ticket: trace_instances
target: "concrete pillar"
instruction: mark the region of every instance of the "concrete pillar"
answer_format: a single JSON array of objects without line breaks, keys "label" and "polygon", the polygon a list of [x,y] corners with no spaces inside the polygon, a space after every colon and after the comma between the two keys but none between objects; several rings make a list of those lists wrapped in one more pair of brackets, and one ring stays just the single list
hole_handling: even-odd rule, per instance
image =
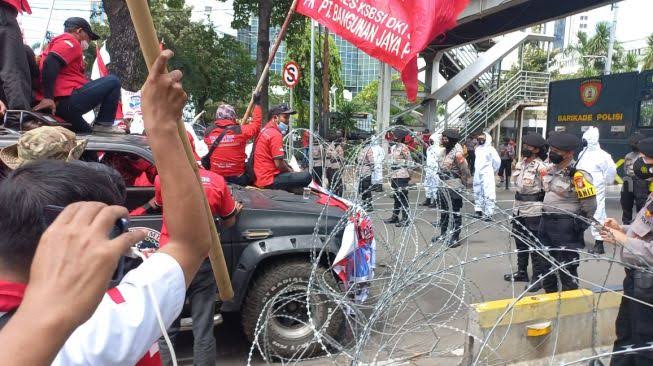
[{"label": "concrete pillar", "polygon": [[[441,58],[443,53],[439,52],[431,57],[425,58],[426,62],[425,88],[427,93],[434,93],[439,88],[438,79]],[[432,133],[439,124],[439,118],[437,113],[439,101],[435,100],[429,100],[424,106],[424,118],[426,126]]]},{"label": "concrete pillar", "polygon": [[382,131],[389,127],[390,117],[391,95],[391,83],[392,79],[390,66],[384,63],[380,62],[379,75],[379,83],[377,103],[377,132]]}]

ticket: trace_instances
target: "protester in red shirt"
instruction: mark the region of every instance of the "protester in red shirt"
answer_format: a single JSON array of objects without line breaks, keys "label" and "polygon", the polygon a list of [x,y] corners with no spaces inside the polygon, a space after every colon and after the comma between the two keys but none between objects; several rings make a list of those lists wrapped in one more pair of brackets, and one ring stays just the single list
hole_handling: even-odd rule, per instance
[{"label": "protester in red shirt", "polygon": [[245,173],[245,162],[247,157],[245,150],[249,140],[256,137],[261,128],[262,116],[262,111],[260,105],[260,95],[255,95],[254,100],[255,106],[253,112],[251,123],[244,125],[238,125],[235,109],[230,105],[226,104],[221,104],[216,112],[216,117],[215,126],[207,134],[204,140],[211,152],[213,146],[221,135],[224,134],[213,151],[210,157],[210,170],[224,177],[227,182],[240,185],[246,185],[250,183],[250,179]]},{"label": "protester in red shirt", "polygon": [[311,176],[309,172],[294,172],[284,159],[285,155],[283,144],[283,136],[288,133],[289,116],[296,113],[285,104],[274,106],[269,112],[270,120],[262,130],[255,143],[252,154],[255,179],[255,185],[260,188],[279,189],[294,191],[298,188],[306,187],[311,181]]},{"label": "protester in red shirt", "polygon": [[[42,99],[33,110],[50,110],[55,114],[71,124],[74,131],[80,133],[102,132],[107,133],[125,133],[124,129],[113,125],[119,100],[121,95],[120,81],[115,75],[111,75],[91,81],[86,80],[83,55],[83,51],[87,49],[91,40],[96,40],[100,37],[92,31],[90,25],[85,19],[74,17],[66,20],[64,24],[65,33],[53,39],[41,56],[40,64],[42,91]],[[82,116],[99,105],[100,107],[92,129]]]},{"label": "protester in red shirt", "polygon": [[24,13],[31,14],[31,10],[27,0],[0,0],[0,89],[1,87],[0,95],[4,95],[6,107],[10,110],[29,110],[31,106],[32,95],[31,79],[30,70],[23,43],[21,31],[17,21],[17,15]]}]

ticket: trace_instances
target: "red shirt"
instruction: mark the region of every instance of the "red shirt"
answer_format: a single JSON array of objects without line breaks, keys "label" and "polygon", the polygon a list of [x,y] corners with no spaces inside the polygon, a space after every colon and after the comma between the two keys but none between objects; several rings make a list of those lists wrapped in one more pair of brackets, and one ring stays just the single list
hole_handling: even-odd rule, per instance
[{"label": "red shirt", "polygon": [[[254,109],[251,123],[240,126],[240,133],[236,133],[229,131],[224,135],[220,143],[211,156],[210,170],[225,177],[238,176],[242,175],[245,171],[245,161],[247,157],[245,151],[248,141],[256,136],[261,129],[262,115],[261,107],[257,105]],[[236,126],[237,122],[230,120],[215,120],[216,126],[204,140],[209,149],[226,127],[231,126]]]},{"label": "red shirt", "polygon": [[[202,183],[212,214],[224,218],[228,218],[234,213],[235,207],[235,202],[231,194],[230,190],[223,177],[215,173],[203,169],[199,169],[200,176]],[[164,207],[163,203],[161,185],[159,175],[155,179],[155,201],[160,207]],[[160,248],[169,242],[169,236],[165,222],[165,214],[164,214],[159,245]]]},{"label": "red shirt", "polygon": [[285,155],[283,145],[283,137],[277,125],[274,121],[270,121],[261,132],[256,142],[254,157],[254,172],[256,177],[255,186],[262,188],[273,184],[275,176],[281,173],[274,161],[275,158],[283,158]]},{"label": "red shirt", "polygon": [[[70,96],[74,90],[78,89],[85,85],[88,81],[84,74],[85,70],[83,56],[83,51],[80,42],[70,34],[66,33],[54,38],[43,52],[40,61],[40,70],[42,75],[45,60],[51,52],[57,55],[67,64],[60,69],[60,71],[55,81],[54,90],[54,97],[63,97]],[[41,90],[39,96],[43,94]]]},{"label": "red shirt", "polygon": [[309,143],[310,139],[309,133],[308,131],[304,131],[304,132],[302,135],[302,140],[301,138],[302,146],[303,148],[307,148],[309,147]]},{"label": "red shirt", "polygon": [[4,2],[11,6],[11,7],[15,8],[18,13],[21,14],[24,12],[31,14],[31,9],[27,1],[28,0],[0,0],[0,2]]}]

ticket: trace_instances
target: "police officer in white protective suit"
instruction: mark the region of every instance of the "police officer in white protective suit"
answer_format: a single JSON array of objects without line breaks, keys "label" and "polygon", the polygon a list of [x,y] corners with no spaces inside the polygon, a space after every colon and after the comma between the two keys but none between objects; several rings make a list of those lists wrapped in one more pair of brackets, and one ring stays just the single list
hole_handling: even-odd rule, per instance
[{"label": "police officer in white protective suit", "polygon": [[437,194],[439,182],[438,174],[440,161],[444,155],[445,148],[440,145],[441,134],[434,133],[429,138],[430,145],[426,152],[426,163],[424,175],[424,181],[426,201],[421,205],[433,208],[437,207],[437,202],[438,198]]},{"label": "police officer in white protective suit", "polygon": [[[579,155],[579,159],[577,169],[583,170],[591,174],[596,191],[597,208],[594,217],[599,223],[603,223],[606,218],[606,210],[605,206],[606,190],[607,186],[614,181],[616,174],[616,166],[610,154],[601,149],[599,142],[599,130],[595,127],[590,127],[583,135],[583,139],[586,145]],[[589,252],[600,254],[604,253],[603,241],[599,232],[592,226],[591,233],[595,240],[594,248]]]},{"label": "police officer in white protective suit", "polygon": [[495,183],[495,176],[501,164],[500,156],[492,145],[492,139],[490,135],[486,133],[480,133],[477,138],[478,144],[475,150],[475,157],[473,183],[473,187],[475,203],[475,211],[476,217],[482,218],[486,221],[490,220],[493,213],[496,199]]}]

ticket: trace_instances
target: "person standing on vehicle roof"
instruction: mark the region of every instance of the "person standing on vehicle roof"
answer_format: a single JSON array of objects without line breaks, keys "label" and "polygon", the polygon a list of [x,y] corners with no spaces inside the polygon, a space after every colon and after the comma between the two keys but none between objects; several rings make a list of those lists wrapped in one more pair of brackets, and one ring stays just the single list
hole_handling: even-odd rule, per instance
[{"label": "person standing on vehicle roof", "polygon": [[[440,143],[445,149],[445,157],[441,160],[439,174],[441,180],[447,188],[444,190],[439,190],[439,205],[441,209],[440,222],[440,235],[432,238],[432,242],[446,238],[445,244],[451,248],[457,247],[461,245],[459,238],[462,224],[462,217],[460,213],[463,203],[462,197],[460,193],[463,189],[471,185],[471,174],[464,155],[462,146],[458,143],[461,137],[459,131],[455,129],[447,129],[443,131]],[[450,227],[449,223],[450,214],[453,218],[453,222]],[[450,198],[450,204],[447,198]]]},{"label": "person standing on vehicle roof", "polygon": [[[125,130],[113,125],[117,108],[121,95],[120,81],[114,74],[91,81],[86,79],[83,55],[84,50],[88,49],[90,41],[99,39],[98,35],[93,32],[88,22],[84,18],[73,17],[67,19],[64,23],[64,34],[54,38],[43,52],[40,60],[42,95],[40,102],[35,106],[34,110],[49,110],[72,125],[72,129],[78,133],[88,133],[95,132],[124,134]],[[96,118],[92,129],[82,116],[100,105],[99,111]]]},{"label": "person standing on vehicle roof", "polygon": [[336,136],[326,148],[326,176],[329,182],[329,189],[336,195],[341,197],[343,193],[342,172],[343,163],[345,158],[343,144],[344,146],[344,138],[341,130],[336,131]]},{"label": "person standing on vehicle roof", "polygon": [[[538,238],[550,256],[545,258],[542,273],[546,274],[556,267],[560,267],[542,279],[542,285],[547,293],[572,290],[578,289],[578,270],[579,250],[585,248],[584,237],[584,232],[590,225],[585,221],[593,220],[597,205],[596,198],[596,190],[593,183],[591,174],[582,170],[576,169],[576,162],[574,158],[574,151],[582,145],[580,139],[572,134],[564,132],[552,132],[548,140],[550,147],[548,158],[552,164],[543,180],[545,193],[543,202],[542,215],[538,231]],[[559,280],[563,288],[558,285]]]},{"label": "person standing on vehicle roof", "polygon": [[[407,129],[400,127],[393,129],[393,136],[396,143],[391,147],[390,160],[390,167],[391,187],[393,190],[393,196],[394,204],[392,217],[383,222],[389,224],[394,223],[396,227],[404,227],[409,225],[410,219],[410,209],[408,199],[408,184],[410,180],[410,174],[409,170],[414,163],[408,146],[404,142],[408,134]],[[402,218],[398,218],[401,212]]]},{"label": "person standing on vehicle roof", "polygon": [[504,275],[504,280],[516,282],[529,282],[528,269],[529,257],[531,258],[532,270],[531,285],[526,287],[532,292],[538,291],[542,288],[539,279],[542,274],[543,264],[543,259],[538,252],[529,252],[529,246],[526,241],[535,242],[535,236],[539,229],[542,211],[542,202],[544,198],[544,178],[548,173],[548,164],[543,162],[547,157],[547,142],[540,134],[530,133],[523,137],[522,158],[516,165],[512,177],[516,190],[513,208],[512,230],[517,250],[517,271],[511,274]]},{"label": "person standing on vehicle roof", "polygon": [[[0,86],[2,90],[0,94],[4,94],[6,104],[5,108],[12,110],[29,110],[31,106],[32,96],[31,75],[28,61],[26,55],[21,31],[17,21],[17,15],[25,13],[31,14],[31,9],[27,0],[0,0]],[[0,117],[4,114],[0,105]]]},{"label": "person standing on vehicle roof", "polygon": [[641,155],[640,151],[637,144],[646,137],[642,134],[637,132],[630,137],[629,142],[632,151],[625,156],[623,165],[625,176],[620,195],[620,202],[622,210],[622,221],[623,225],[629,225],[632,221],[632,216],[633,206],[635,206],[636,212],[640,211],[644,205],[651,191],[651,179],[641,179],[634,171],[633,167],[634,163]]},{"label": "person standing on vehicle roof", "polygon": [[311,176],[310,172],[294,172],[285,160],[285,151],[283,145],[283,138],[289,131],[289,121],[290,115],[298,113],[285,104],[281,104],[270,109],[269,114],[269,121],[261,131],[255,142],[251,156],[253,160],[253,169],[255,177],[255,186],[267,189],[280,189],[298,193],[297,190],[309,185],[311,181]]},{"label": "person standing on vehicle roof", "polygon": [[[218,107],[214,124],[207,132],[204,140],[209,148],[210,170],[224,177],[227,182],[244,186],[251,183],[251,178],[246,174],[245,163],[247,157],[245,151],[248,141],[257,136],[261,128],[262,116],[262,110],[260,106],[260,94],[256,93],[253,98],[255,106],[252,115],[252,120],[249,124],[241,125],[238,123],[235,110],[231,105],[223,104]],[[204,168],[209,169],[206,165]]]},{"label": "person standing on vehicle roof", "polygon": [[[583,140],[587,145],[580,153],[577,168],[586,171],[591,174],[596,191],[597,208],[594,217],[598,222],[602,223],[606,218],[606,210],[605,203],[607,187],[615,181],[617,167],[610,154],[601,149],[599,142],[599,129],[595,127],[590,127],[583,135]],[[596,228],[592,227],[590,229],[595,241],[594,248],[590,249],[590,253],[604,254],[605,253],[601,236],[599,232]]]}]

